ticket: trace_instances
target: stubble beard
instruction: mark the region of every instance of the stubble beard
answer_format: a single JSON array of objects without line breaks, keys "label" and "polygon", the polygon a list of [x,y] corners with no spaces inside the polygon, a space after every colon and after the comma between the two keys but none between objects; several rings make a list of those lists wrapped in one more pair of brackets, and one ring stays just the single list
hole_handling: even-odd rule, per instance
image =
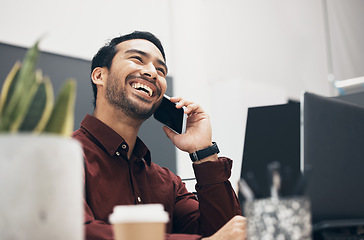
[{"label": "stubble beard", "polygon": [[[155,104],[152,108],[144,108],[139,104],[135,102],[128,98],[127,93],[125,88],[119,89],[119,85],[117,82],[117,78],[110,74],[106,87],[106,99],[109,104],[122,111],[125,115],[141,120],[145,120],[149,118],[153,113],[157,107]],[[139,97],[140,101],[145,101],[145,99]],[[125,82],[126,87],[127,82]]]}]

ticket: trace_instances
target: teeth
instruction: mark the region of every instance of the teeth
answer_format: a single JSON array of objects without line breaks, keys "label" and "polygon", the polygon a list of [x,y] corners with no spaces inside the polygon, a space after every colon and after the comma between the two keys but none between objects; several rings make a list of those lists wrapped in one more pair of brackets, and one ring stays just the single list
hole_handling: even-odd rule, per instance
[{"label": "teeth", "polygon": [[152,96],[153,92],[153,90],[149,87],[146,85],[139,83],[134,83],[133,82],[132,87],[136,89],[141,89],[145,90],[148,95],[151,96]]}]

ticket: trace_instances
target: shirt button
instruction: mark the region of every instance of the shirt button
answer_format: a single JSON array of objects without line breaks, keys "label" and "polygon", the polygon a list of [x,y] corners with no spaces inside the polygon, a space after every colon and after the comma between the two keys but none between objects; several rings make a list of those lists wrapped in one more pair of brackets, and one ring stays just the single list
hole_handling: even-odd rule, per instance
[{"label": "shirt button", "polygon": [[141,203],[141,199],[138,195],[137,200],[140,204]]},{"label": "shirt button", "polygon": [[128,147],[124,144],[123,143],[121,147],[123,148],[121,149],[126,149]]},{"label": "shirt button", "polygon": [[120,156],[120,153],[117,151],[116,150],[116,155],[119,156]]}]

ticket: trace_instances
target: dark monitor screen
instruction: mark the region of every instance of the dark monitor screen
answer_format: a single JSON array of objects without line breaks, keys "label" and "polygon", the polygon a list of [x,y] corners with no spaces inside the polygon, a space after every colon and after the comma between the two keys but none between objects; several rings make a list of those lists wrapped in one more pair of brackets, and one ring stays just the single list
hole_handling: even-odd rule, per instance
[{"label": "dark monitor screen", "polygon": [[314,94],[305,93],[303,97],[303,167],[311,165],[312,169],[308,183],[306,192],[311,201],[312,219],[314,226],[314,231],[316,229],[338,225],[355,225],[359,223],[363,224],[364,214],[364,107],[339,99],[319,96]]},{"label": "dark monitor screen", "polygon": [[340,95],[334,98],[340,99],[340,100],[348,102],[362,106],[364,106],[364,92],[358,92],[356,93],[344,95]]},{"label": "dark monitor screen", "polygon": [[300,173],[300,102],[290,101],[286,104],[265,106],[259,107],[249,108],[248,112],[245,135],[241,176],[245,180],[249,183],[262,198],[270,195],[270,187],[267,169],[267,165],[273,162],[279,162],[281,167],[282,183],[280,194],[283,196],[292,194],[296,180]]}]

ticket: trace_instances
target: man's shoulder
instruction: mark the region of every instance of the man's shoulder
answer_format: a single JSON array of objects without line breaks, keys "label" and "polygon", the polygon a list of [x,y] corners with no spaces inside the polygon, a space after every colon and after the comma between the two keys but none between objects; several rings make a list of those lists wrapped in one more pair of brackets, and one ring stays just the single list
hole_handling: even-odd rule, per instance
[{"label": "man's shoulder", "polygon": [[94,140],[93,139],[92,135],[89,134],[85,129],[81,128],[72,133],[71,137],[79,142],[83,146],[84,150],[89,147],[93,148],[96,144]]},{"label": "man's shoulder", "polygon": [[85,129],[79,128],[81,129],[78,129],[71,134],[71,136],[72,138],[77,140],[81,142],[81,143],[86,140],[88,140],[88,136],[87,138],[86,133],[84,130]]},{"label": "man's shoulder", "polygon": [[84,133],[81,128],[76,130],[71,134],[72,139],[73,138],[76,138],[77,139],[83,136],[84,134]]}]

